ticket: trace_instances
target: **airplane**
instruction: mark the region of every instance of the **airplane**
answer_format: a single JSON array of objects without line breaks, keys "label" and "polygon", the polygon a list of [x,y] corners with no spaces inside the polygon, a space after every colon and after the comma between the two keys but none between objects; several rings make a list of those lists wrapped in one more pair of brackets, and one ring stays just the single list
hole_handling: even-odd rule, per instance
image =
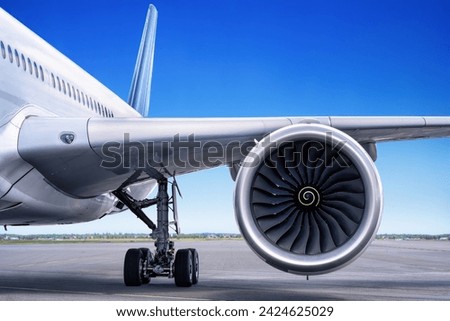
[{"label": "airplane", "polygon": [[[374,163],[377,158],[377,143],[424,138],[450,137],[450,117],[351,117],[319,116],[240,118],[148,118],[157,18],[156,7],[149,5],[128,101],[124,101],[101,83],[1,8],[0,10],[0,224],[5,226],[68,224],[91,221],[129,209],[152,231],[151,235],[155,240],[155,250],[136,248],[127,251],[124,262],[123,278],[126,286],[141,286],[156,277],[174,278],[176,286],[189,287],[199,282],[199,255],[195,249],[176,249],[169,232],[170,226],[179,233],[177,203],[178,187],[175,177],[214,167],[227,166],[236,185],[234,203],[236,219],[242,235],[252,250],[269,265],[283,271],[306,276],[328,273],[344,267],[360,256],[374,239],[381,220],[383,197],[380,177]],[[150,206],[156,206],[157,218],[155,223],[142,210]],[[156,188],[156,198],[146,198]]]}]

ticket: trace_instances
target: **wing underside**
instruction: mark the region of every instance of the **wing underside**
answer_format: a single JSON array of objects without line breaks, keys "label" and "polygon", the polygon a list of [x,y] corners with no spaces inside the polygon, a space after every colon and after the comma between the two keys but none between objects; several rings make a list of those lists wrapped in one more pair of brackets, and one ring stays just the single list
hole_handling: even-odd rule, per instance
[{"label": "wing underside", "polygon": [[[168,119],[117,118],[113,119],[96,118],[86,119],[29,117],[21,126],[18,148],[20,155],[40,172],[47,180],[61,191],[77,197],[86,198],[112,191],[140,181],[189,173],[203,169],[225,165],[231,166],[245,157],[257,141],[273,131],[293,124],[318,123],[336,128],[345,132],[362,144],[390,141],[440,137],[450,137],[450,117],[308,117],[262,118]],[[36,142],[35,135],[39,132],[40,140]]]}]

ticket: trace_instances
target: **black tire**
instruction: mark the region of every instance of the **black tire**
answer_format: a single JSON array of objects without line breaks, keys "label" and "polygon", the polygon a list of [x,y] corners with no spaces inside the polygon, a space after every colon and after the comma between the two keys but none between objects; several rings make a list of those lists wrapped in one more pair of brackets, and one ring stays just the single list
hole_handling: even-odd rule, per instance
[{"label": "black tire", "polygon": [[190,287],[193,283],[193,267],[192,252],[188,249],[184,249],[176,251],[175,264],[175,269],[174,273],[175,281],[176,286],[183,287]]},{"label": "black tire", "polygon": [[141,251],[141,259],[143,260],[142,267],[143,265],[143,269],[141,272],[141,278],[142,284],[149,284],[151,280],[150,276],[149,275],[146,270],[148,266],[152,259],[152,255],[151,251],[147,248],[142,248],[138,249]]},{"label": "black tire", "polygon": [[142,258],[142,254],[140,249],[129,249],[125,256],[123,276],[124,276],[124,282],[126,286],[140,286],[142,283],[141,275],[143,262]]},{"label": "black tire", "polygon": [[188,249],[192,252],[193,270],[192,284],[197,284],[199,279],[199,271],[200,273],[199,266],[199,256],[197,250],[193,248],[190,248],[192,249]]}]

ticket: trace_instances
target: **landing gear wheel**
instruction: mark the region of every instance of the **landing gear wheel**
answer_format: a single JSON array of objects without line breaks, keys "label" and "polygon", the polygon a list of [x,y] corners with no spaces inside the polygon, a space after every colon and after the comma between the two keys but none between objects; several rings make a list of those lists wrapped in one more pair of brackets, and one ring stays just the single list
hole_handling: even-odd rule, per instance
[{"label": "landing gear wheel", "polygon": [[142,248],[138,249],[141,251],[141,258],[143,261],[143,270],[141,274],[141,278],[142,284],[146,284],[150,283],[151,279],[147,272],[146,271],[149,264],[152,260],[152,255],[151,251],[147,248]]},{"label": "landing gear wheel", "polygon": [[124,282],[126,286],[139,286],[143,283],[144,261],[141,249],[129,249],[126,254],[124,264],[124,270],[123,274],[124,278]]},{"label": "landing gear wheel", "polygon": [[189,249],[184,249],[176,251],[175,264],[175,269],[174,273],[175,281],[176,286],[183,287],[190,287],[193,283],[194,268],[192,251]]},{"label": "landing gear wheel", "polygon": [[196,249],[191,248],[190,250],[192,254],[193,267],[193,271],[192,284],[197,284],[199,279],[199,257],[198,253]]},{"label": "landing gear wheel", "polygon": [[125,257],[125,261],[123,267],[123,279],[126,286],[138,286],[142,284],[148,284],[150,281],[150,277],[147,273],[147,267],[152,258],[152,255],[149,249],[141,248],[143,249],[129,249]]}]

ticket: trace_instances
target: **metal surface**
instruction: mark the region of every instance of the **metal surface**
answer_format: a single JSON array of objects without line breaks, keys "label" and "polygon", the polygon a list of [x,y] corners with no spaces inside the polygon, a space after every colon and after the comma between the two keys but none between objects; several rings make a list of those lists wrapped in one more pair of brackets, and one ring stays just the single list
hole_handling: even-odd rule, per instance
[{"label": "metal surface", "polygon": [[[125,119],[47,118],[40,117],[25,120],[20,133],[19,150],[25,159],[35,167],[55,186],[65,193],[80,197],[92,197],[115,190],[125,182],[133,183],[145,179],[155,178],[159,175],[170,176],[166,173],[185,174],[221,165],[227,165],[241,160],[248,153],[244,147],[252,147],[255,140],[260,140],[269,133],[289,125],[312,122],[310,118],[273,118],[167,119],[143,119],[129,118]],[[425,119],[420,117],[403,118],[397,125],[397,118],[368,118],[340,118],[335,128],[345,131],[359,141],[382,141],[389,138],[394,140],[446,135],[450,134],[450,129],[444,125],[450,123],[450,119],[442,118],[431,123],[429,127],[425,127]],[[78,137],[72,145],[63,144],[59,138],[61,132],[74,131]],[[334,117],[315,118],[315,122],[327,125],[336,121]],[[212,157],[207,147],[218,146],[219,152]],[[36,141],[35,136],[36,131],[40,132],[41,140]],[[188,147],[179,148],[180,144]]]},{"label": "metal surface", "polygon": [[[382,198],[381,183],[376,169],[370,157],[358,143],[344,133],[326,126],[315,124],[293,125],[274,132],[255,146],[250,153],[238,175],[235,193],[235,208],[236,218],[242,234],[252,249],[267,263],[284,271],[308,275],[326,273],[341,268],[355,259],[364,251],[373,239],[380,223],[382,207]],[[255,196],[253,192],[255,179],[259,172],[262,163],[270,154],[284,143],[303,141],[310,141],[323,143],[328,141],[333,146],[341,146],[341,153],[348,157],[358,171],[364,187],[364,195],[365,199],[364,212],[359,220],[358,227],[346,241],[333,249],[326,251],[306,251],[302,253],[298,249],[291,250],[274,242],[273,238],[267,236],[261,229],[261,221],[257,221],[265,212],[256,213],[252,203]],[[291,178],[289,173],[285,171],[284,178],[280,177],[272,183],[279,185],[285,184]],[[319,237],[320,230],[310,231],[312,235]],[[276,219],[277,214],[275,210],[271,219]]]},{"label": "metal surface", "polygon": [[151,83],[152,78],[154,55],[156,36],[157,18],[158,14],[156,8],[151,4],[148,9],[140,46],[134,72],[128,100],[129,105],[136,109],[144,117],[148,116],[150,100]]}]

